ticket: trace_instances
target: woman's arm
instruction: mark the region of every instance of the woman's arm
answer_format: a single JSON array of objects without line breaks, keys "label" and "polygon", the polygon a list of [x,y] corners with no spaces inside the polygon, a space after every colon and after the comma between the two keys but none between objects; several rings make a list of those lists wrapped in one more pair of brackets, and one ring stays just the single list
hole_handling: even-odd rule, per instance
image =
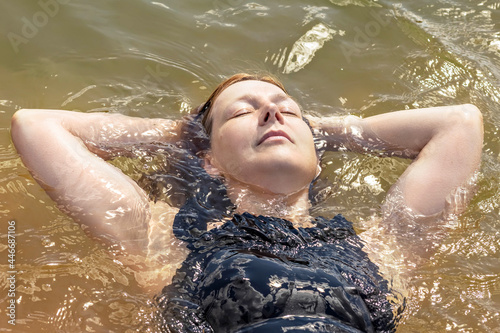
[{"label": "woman's arm", "polygon": [[[356,151],[368,150],[390,155],[396,155],[415,159],[398,181],[396,185],[403,196],[404,204],[416,214],[428,216],[442,212],[447,206],[447,198],[459,187],[467,183],[479,167],[483,142],[483,132],[482,115],[474,105],[456,105],[458,106],[441,107],[392,112],[362,119],[352,116],[344,118],[330,117],[322,119],[312,118],[311,124],[316,131],[323,136],[327,144],[327,148],[334,149],[340,145]],[[457,208],[463,211],[465,207]]]},{"label": "woman's arm", "polygon": [[130,252],[136,252],[144,247],[138,241],[147,239],[147,225],[151,215],[147,196],[139,186],[117,168],[105,162],[109,156],[107,148],[141,143],[174,141],[178,134],[178,122],[161,119],[147,119],[128,117],[122,115],[98,113],[84,113],[54,110],[20,110],[12,117],[12,139],[25,165],[35,178],[58,205],[60,209],[82,224],[95,237],[118,240]]}]

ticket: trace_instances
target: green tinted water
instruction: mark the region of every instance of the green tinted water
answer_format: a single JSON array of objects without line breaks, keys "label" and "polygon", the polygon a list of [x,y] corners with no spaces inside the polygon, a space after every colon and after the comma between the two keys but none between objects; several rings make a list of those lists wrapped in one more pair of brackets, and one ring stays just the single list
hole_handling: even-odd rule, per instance
[{"label": "green tinted water", "polygon": [[[485,123],[485,143],[478,192],[467,213],[458,219],[441,248],[429,263],[417,270],[410,285],[407,308],[400,321],[398,332],[496,332],[500,326],[500,259],[499,192],[500,164],[498,134],[500,111],[498,104],[500,81],[500,2],[467,0],[413,1],[336,0],[253,2],[241,0],[176,1],[170,0],[86,0],[0,0],[0,221],[1,309],[0,328],[14,332],[95,331],[154,331],[148,297],[141,293],[134,273],[108,257],[101,246],[89,240],[75,223],[59,212],[23,166],[10,141],[10,118],[18,108],[40,108],[116,112],[134,116],[178,118],[200,103],[223,77],[240,71],[265,70],[279,76],[305,109],[322,114],[355,114],[363,117],[394,110],[472,102],[483,111]],[[388,188],[407,165],[407,161],[331,153],[325,160],[322,178],[332,182],[321,209],[326,215],[340,211],[363,229],[363,223],[375,216]],[[16,220],[16,298],[9,297],[7,222]],[[8,325],[10,299],[16,299],[16,326]]]}]

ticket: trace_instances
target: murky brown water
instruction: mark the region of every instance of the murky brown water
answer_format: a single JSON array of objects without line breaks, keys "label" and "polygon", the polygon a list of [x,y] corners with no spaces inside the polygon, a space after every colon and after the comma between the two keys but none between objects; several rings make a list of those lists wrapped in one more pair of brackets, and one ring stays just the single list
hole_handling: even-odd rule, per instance
[{"label": "murky brown water", "polygon": [[[205,1],[141,0],[0,0],[0,235],[0,331],[13,332],[118,332],[155,331],[148,296],[141,293],[134,273],[107,256],[103,247],[88,239],[76,224],[59,212],[23,166],[10,141],[10,117],[19,108],[45,108],[116,112],[136,116],[177,118],[202,101],[223,76],[246,70],[265,70],[278,75],[306,109],[325,114],[368,116],[393,110],[473,102],[483,111],[485,123],[485,143],[478,192],[466,214],[459,218],[436,255],[415,272],[409,288],[408,303],[397,332],[500,332],[500,234],[499,211],[500,150],[498,139],[500,120],[500,2],[487,0],[434,0],[411,1],[339,0],[279,1],[209,0]],[[322,178],[332,181],[330,194],[320,210],[341,212],[363,229],[363,223],[375,216],[388,188],[407,165],[407,161],[338,153],[327,156]],[[15,221],[15,297],[9,294],[8,221]],[[15,299],[16,326],[8,324],[9,303]]]}]

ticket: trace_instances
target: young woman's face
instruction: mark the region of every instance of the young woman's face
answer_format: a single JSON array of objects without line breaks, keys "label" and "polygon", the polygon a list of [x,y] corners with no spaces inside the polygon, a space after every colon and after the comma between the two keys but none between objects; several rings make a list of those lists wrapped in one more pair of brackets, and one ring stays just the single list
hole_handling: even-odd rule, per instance
[{"label": "young woman's face", "polygon": [[263,81],[250,80],[236,83],[225,89],[216,100],[210,115],[213,119],[211,141],[211,151],[206,158],[207,170],[222,174],[228,181],[235,180],[250,185],[254,185],[275,193],[289,194],[307,187],[315,176],[317,168],[318,161],[311,131],[307,124],[303,121],[300,108],[290,97],[277,86]]}]

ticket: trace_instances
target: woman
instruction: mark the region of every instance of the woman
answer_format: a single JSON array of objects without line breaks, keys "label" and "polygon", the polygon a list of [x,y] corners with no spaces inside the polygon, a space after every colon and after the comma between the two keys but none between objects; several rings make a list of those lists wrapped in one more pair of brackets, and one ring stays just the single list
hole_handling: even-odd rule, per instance
[{"label": "woman", "polygon": [[[182,241],[171,244],[179,250],[168,258],[178,273],[164,271],[161,280],[168,284],[158,298],[170,330],[191,331],[251,332],[283,330],[332,332],[389,331],[394,328],[391,310],[386,298],[387,284],[380,276],[376,266],[369,261],[350,223],[338,216],[331,220],[309,217],[309,185],[319,173],[319,157],[314,144],[313,132],[323,142],[323,148],[333,150],[342,146],[355,151],[375,151],[380,154],[403,156],[414,160],[390,191],[383,209],[386,226],[403,229],[414,226],[464,211],[469,196],[471,181],[480,164],[483,132],[481,114],[475,106],[465,105],[393,112],[362,119],[352,116],[343,118],[307,116],[307,123],[299,107],[278,81],[266,76],[238,74],[222,83],[199,109],[198,115],[210,139],[210,148],[203,152],[203,167],[209,175],[223,183],[227,197],[219,211],[197,200],[200,190],[179,209],[161,202],[149,203],[147,195],[136,183],[105,161],[126,151],[125,147],[151,143],[175,144],[183,134],[183,122],[163,119],[142,119],[110,114],[88,114],[55,110],[21,110],[14,115],[12,125],[13,141],[26,166],[60,208],[77,221],[94,237],[118,243],[125,253],[150,255],[162,246],[156,234],[163,232]],[[180,255],[183,246],[187,246],[189,255]],[[431,247],[424,243],[420,247],[425,250]]]}]

